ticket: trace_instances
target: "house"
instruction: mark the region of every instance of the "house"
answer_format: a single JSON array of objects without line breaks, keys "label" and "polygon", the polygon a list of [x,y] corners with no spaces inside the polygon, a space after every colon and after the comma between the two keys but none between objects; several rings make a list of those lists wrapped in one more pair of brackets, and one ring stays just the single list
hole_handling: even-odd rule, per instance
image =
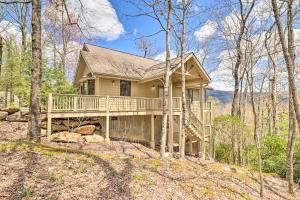
[{"label": "house", "polygon": [[[165,63],[160,61],[142,57],[135,55],[89,44],[84,44],[79,56],[77,69],[75,75],[74,84],[79,90],[80,95],[70,95],[54,94],[49,95],[48,114],[48,134],[51,134],[51,118],[79,117],[99,117],[105,135],[105,139],[109,141],[109,138],[124,139],[146,143],[154,148],[160,144],[162,124],[162,103]],[[188,123],[186,139],[187,151],[192,154],[204,153],[212,145],[209,139],[211,134],[211,129],[210,124],[211,118],[210,105],[205,98],[205,89],[211,81],[210,77],[201,65],[193,53],[188,53],[184,55],[184,59],[186,70],[186,93],[188,105]],[[180,58],[175,58],[171,60],[170,94],[168,104],[168,113],[172,116],[168,125],[168,150],[172,153],[181,142],[179,137],[182,124],[181,99],[181,71]]]}]

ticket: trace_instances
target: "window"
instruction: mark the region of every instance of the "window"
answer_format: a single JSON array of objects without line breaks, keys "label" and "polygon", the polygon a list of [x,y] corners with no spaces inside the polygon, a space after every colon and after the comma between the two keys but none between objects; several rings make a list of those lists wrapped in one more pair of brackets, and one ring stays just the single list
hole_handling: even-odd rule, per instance
[{"label": "window", "polygon": [[92,79],[82,82],[80,89],[80,93],[83,95],[94,95],[95,93],[95,80],[93,79]]},{"label": "window", "polygon": [[88,89],[88,95],[94,95],[95,93],[95,80],[93,79],[91,79],[87,81]]},{"label": "window", "polygon": [[131,81],[124,80],[120,80],[120,96],[131,96]]},{"label": "window", "polygon": [[158,97],[163,97],[164,91],[164,87],[160,86],[158,88]]}]

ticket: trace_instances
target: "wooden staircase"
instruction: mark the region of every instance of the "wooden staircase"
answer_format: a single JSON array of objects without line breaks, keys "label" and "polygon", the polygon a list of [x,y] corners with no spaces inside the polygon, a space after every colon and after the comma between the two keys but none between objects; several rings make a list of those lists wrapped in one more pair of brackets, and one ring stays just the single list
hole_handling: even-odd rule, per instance
[{"label": "wooden staircase", "polygon": [[[187,109],[187,117],[186,134],[186,139],[191,138],[191,137],[194,138],[202,139],[202,128],[203,124],[202,123],[193,112],[189,109]],[[176,118],[173,120],[177,123],[179,123],[178,120],[180,119]]]}]

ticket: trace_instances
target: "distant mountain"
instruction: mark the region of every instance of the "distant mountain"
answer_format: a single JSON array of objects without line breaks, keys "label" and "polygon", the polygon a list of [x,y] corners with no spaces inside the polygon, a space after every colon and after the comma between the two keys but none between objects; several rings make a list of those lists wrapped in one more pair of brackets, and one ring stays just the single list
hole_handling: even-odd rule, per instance
[{"label": "distant mountain", "polygon": [[233,91],[229,91],[213,90],[208,90],[207,93],[208,98],[210,96],[215,98],[220,101],[220,102],[224,104],[229,103],[232,101],[233,95]]}]

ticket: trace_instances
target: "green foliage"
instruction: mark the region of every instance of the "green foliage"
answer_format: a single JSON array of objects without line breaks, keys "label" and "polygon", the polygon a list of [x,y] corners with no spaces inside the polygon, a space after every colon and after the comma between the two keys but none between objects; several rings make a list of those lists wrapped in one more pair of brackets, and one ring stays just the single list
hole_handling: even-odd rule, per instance
[{"label": "green foliage", "polygon": [[42,105],[45,105],[47,99],[48,93],[62,93],[67,94],[72,93],[76,93],[76,90],[72,85],[67,79],[64,72],[63,72],[59,69],[54,67],[50,67],[44,66],[43,71],[42,86],[41,93],[41,97]]},{"label": "green foliage", "polygon": [[221,143],[217,145],[215,149],[215,159],[220,162],[225,163],[229,163],[229,162],[231,158],[231,146],[229,144],[223,143]]},{"label": "green foliage", "polygon": [[[31,50],[28,46],[26,52],[22,52],[22,51],[18,44],[14,43],[13,40],[6,40],[4,47],[3,61],[2,73],[0,77],[0,91],[6,91],[11,92],[16,95],[19,99],[23,99],[23,105],[25,106],[29,104],[30,95],[31,75]],[[45,107],[46,100],[49,93],[75,93],[76,91],[68,80],[66,76],[64,71],[62,71],[60,67],[52,64],[45,59],[42,62],[42,72],[41,95],[41,100],[42,108]],[[14,107],[18,107],[20,105],[13,105]]]}]

